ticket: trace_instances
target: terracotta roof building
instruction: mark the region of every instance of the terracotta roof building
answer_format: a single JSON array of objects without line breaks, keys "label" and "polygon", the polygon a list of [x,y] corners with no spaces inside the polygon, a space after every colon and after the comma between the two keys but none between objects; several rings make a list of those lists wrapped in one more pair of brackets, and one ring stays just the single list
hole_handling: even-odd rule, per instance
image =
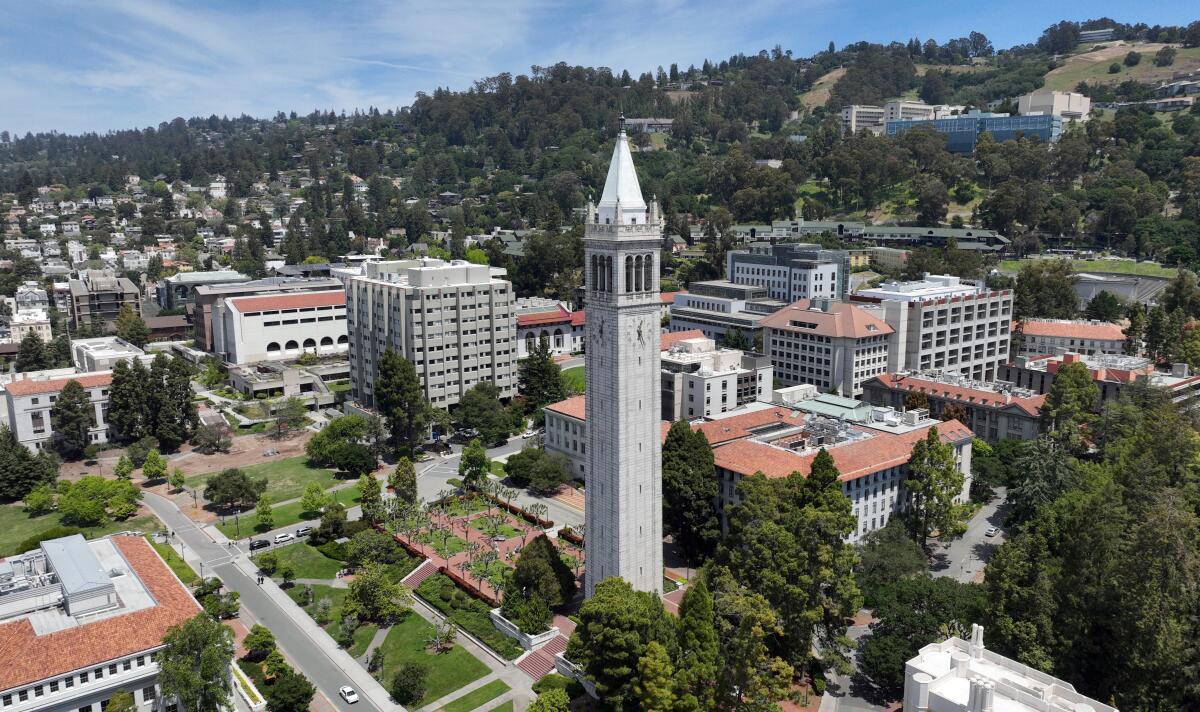
[{"label": "terracotta roof building", "polygon": [[950,374],[915,373],[895,373],[882,375],[865,382],[863,400],[876,405],[902,409],[913,393],[923,397],[934,417],[942,417],[951,406],[965,414],[964,421],[976,434],[989,442],[1005,439],[1028,440],[1036,438],[1040,432],[1039,415],[1045,396],[1007,382],[985,383]]},{"label": "terracotta roof building", "polygon": [[28,710],[74,710],[98,712],[117,688],[133,693],[138,710],[162,709],[157,657],[167,630],[195,616],[201,609],[185,587],[144,538],[137,536],[113,536],[91,541],[75,536],[43,542],[38,549],[0,561],[0,709],[16,712]]},{"label": "terracotta roof building", "polygon": [[4,406],[7,413],[8,425],[16,439],[30,449],[36,451],[49,446],[54,434],[51,416],[51,410],[58,395],[70,381],[76,381],[86,390],[95,411],[95,419],[89,435],[91,443],[108,443],[108,424],[106,419],[109,387],[112,381],[111,372],[100,372],[48,378],[37,377],[15,380],[3,385]]},{"label": "terracotta roof building", "polygon": [[1152,360],[1143,357],[1112,354],[1083,355],[1074,353],[1065,353],[1058,355],[1019,356],[1001,370],[1001,379],[1039,394],[1047,394],[1059,369],[1064,363],[1081,362],[1087,367],[1100,392],[1100,404],[1118,400],[1123,392],[1134,383],[1143,383],[1165,390],[1174,402],[1185,408],[1195,407],[1200,390],[1200,375],[1193,375],[1186,363],[1172,364],[1169,371],[1159,371]]},{"label": "terracotta roof building", "polygon": [[1020,346],[1017,355],[1029,356],[1040,355],[1052,355],[1064,352],[1070,352],[1088,356],[1100,354],[1122,354],[1126,340],[1122,327],[1111,322],[1082,320],[1025,320],[1012,325]]},{"label": "terracotta roof building", "polygon": [[850,397],[860,396],[863,381],[887,370],[889,350],[894,329],[882,319],[861,307],[842,302],[802,299],[764,318],[761,323],[764,330],[764,350],[774,366],[776,377],[786,385],[813,384],[822,390]]},{"label": "terracotta roof building", "polygon": [[271,360],[294,359],[305,353],[325,356],[345,353],[348,348],[346,294],[341,288],[323,291],[231,298],[215,302],[212,314],[213,352],[229,364],[244,364]]}]

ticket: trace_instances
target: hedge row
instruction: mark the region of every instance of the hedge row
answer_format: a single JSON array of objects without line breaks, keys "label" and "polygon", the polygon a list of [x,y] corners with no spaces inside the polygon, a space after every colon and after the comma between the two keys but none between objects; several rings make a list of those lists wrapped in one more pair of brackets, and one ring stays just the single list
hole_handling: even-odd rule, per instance
[{"label": "hedge row", "polygon": [[490,609],[485,603],[469,595],[458,587],[452,579],[443,574],[436,574],[426,579],[416,589],[417,595],[436,608],[453,623],[485,644],[502,657],[509,660],[516,659],[524,652],[523,648],[513,639],[496,629],[489,616]]}]

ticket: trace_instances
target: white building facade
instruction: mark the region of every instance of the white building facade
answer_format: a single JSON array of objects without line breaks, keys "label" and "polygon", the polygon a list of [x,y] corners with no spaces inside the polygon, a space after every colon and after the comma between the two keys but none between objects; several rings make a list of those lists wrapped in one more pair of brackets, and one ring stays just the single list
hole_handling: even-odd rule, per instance
[{"label": "white building facade", "polygon": [[352,278],[347,287],[347,302],[352,395],[365,408],[375,408],[374,386],[380,357],[388,347],[414,364],[427,400],[436,407],[446,408],[456,404],[478,382],[492,382],[503,399],[517,395],[517,355],[515,299],[511,283],[504,279],[505,270],[466,262],[428,259],[364,263],[364,275]]},{"label": "white building facade", "polygon": [[51,415],[51,410],[63,388],[71,381],[77,381],[86,391],[94,409],[95,420],[89,434],[89,441],[95,444],[108,443],[108,425],[107,421],[108,395],[112,380],[112,373],[91,373],[68,377],[42,378],[30,378],[12,381],[6,384],[3,391],[9,426],[17,441],[34,451],[50,446],[54,434]]},{"label": "white building facade", "polygon": [[339,290],[252,297],[228,298],[215,302],[213,310],[213,353],[229,364],[243,364],[271,360],[294,359],[305,353],[322,356],[346,353],[348,347],[346,293]]},{"label": "white building facade", "polygon": [[588,567],[584,593],[590,598],[598,582],[617,575],[637,590],[658,593],[662,588],[663,562],[659,369],[661,220],[656,203],[644,201],[623,126],[617,138],[599,205],[587,207],[584,235],[586,285],[587,345],[588,496],[586,500],[586,552]]},{"label": "white building facade", "polygon": [[863,382],[887,371],[889,344],[894,330],[886,322],[865,310],[852,304],[822,300],[800,300],[763,320],[764,336],[764,349],[775,369],[775,377],[786,386],[812,384],[824,391],[850,397],[861,396]]},{"label": "white building facade", "polygon": [[711,338],[693,338],[678,341],[669,349],[661,353],[662,419],[668,421],[683,419],[710,418],[756,401],[769,402],[773,389],[773,369],[769,360],[764,356],[727,348],[718,348]]}]

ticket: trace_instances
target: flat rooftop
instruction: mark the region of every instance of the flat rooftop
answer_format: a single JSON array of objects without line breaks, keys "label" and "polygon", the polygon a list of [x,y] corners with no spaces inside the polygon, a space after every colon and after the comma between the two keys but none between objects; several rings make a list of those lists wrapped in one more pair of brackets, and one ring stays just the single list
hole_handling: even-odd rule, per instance
[{"label": "flat rooftop", "polygon": [[877,287],[859,290],[858,296],[891,301],[922,301],[949,297],[966,296],[985,291],[983,287],[972,284],[963,283],[959,277],[948,275],[926,275],[924,279],[911,281],[887,281]]}]

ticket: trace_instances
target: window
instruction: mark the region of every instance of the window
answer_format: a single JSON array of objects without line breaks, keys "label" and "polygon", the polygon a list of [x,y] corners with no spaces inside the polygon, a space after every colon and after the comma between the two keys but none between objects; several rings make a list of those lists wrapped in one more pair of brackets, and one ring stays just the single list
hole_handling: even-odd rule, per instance
[{"label": "window", "polygon": [[142,693],[142,697],[144,702],[148,702],[154,700],[156,696],[156,692],[155,687],[153,685],[143,688]]}]

